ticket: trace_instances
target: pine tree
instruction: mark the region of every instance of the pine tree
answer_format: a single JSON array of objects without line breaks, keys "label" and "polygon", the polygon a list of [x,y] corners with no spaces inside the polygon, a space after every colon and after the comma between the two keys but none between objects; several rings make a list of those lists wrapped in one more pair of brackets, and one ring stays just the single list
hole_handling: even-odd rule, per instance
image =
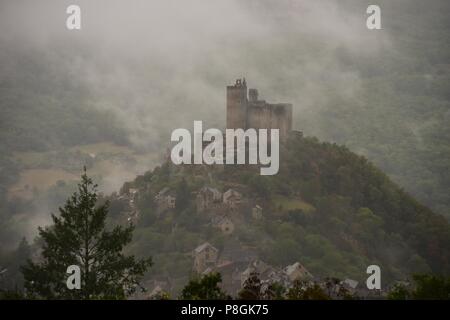
[{"label": "pine tree", "polygon": [[[124,247],[132,240],[133,226],[117,226],[111,230],[106,230],[105,223],[108,212],[108,202],[98,206],[97,185],[87,176],[85,168],[77,190],[66,202],[65,206],[59,209],[60,216],[52,215],[53,225],[45,228],[39,227],[39,235],[43,242],[41,258],[38,262],[29,261],[22,269],[24,275],[26,292],[29,297],[51,299],[123,299],[134,292],[139,286],[139,280],[152,263],[150,258],[139,260],[132,256],[125,256],[123,252]],[[70,265],[78,265],[81,271],[81,289],[67,289],[66,281],[70,274],[65,273]]]}]

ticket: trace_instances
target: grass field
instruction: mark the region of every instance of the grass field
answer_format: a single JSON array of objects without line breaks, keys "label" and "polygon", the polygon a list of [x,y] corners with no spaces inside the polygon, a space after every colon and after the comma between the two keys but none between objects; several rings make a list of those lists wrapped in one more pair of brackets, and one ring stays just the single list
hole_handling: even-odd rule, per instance
[{"label": "grass field", "polygon": [[28,199],[33,197],[33,191],[44,191],[53,185],[55,185],[57,181],[68,181],[75,180],[79,178],[78,176],[63,170],[59,169],[27,169],[20,172],[19,181],[10,188],[8,194],[9,197],[19,197]]},{"label": "grass field", "polygon": [[281,207],[284,210],[291,210],[300,209],[306,212],[310,213],[314,211],[315,207],[308,203],[298,198],[288,198],[281,195],[277,195],[272,198],[274,202],[277,207]]},{"label": "grass field", "polygon": [[[83,164],[80,161],[80,172],[78,173],[74,170],[70,171],[62,169],[57,162],[49,168],[47,159],[51,159],[60,152],[80,153],[85,154],[94,159],[92,167],[88,167],[88,174],[100,181],[100,191],[107,193],[118,190],[124,182],[134,179],[136,175],[151,169],[160,162],[159,155],[152,153],[137,153],[130,147],[117,145],[107,142],[75,146],[61,151],[53,150],[46,152],[18,152],[14,154],[14,159],[23,168],[20,173],[19,181],[8,190],[8,197],[20,197],[30,199],[33,195],[33,190],[38,191],[44,191],[55,184],[59,181],[68,181],[79,180]],[[132,161],[117,161],[122,157]],[[44,169],[42,165],[48,165]]]}]

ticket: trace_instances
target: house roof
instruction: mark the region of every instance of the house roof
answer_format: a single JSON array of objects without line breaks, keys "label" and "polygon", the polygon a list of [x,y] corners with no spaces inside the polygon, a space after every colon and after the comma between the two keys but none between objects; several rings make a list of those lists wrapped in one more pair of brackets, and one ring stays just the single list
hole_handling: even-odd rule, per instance
[{"label": "house roof", "polygon": [[299,269],[303,272],[309,274],[310,274],[308,270],[300,263],[298,262],[293,263],[295,264],[289,265],[285,268],[285,270],[286,274],[290,275],[291,274],[297,270]]},{"label": "house roof", "polygon": [[228,223],[233,224],[231,220],[227,217],[216,216],[212,218],[211,223],[215,226],[224,225],[222,224]]},{"label": "house roof", "polygon": [[358,281],[351,279],[346,279],[343,281],[343,285],[344,284],[353,289],[355,289],[358,285]]},{"label": "house roof", "polygon": [[256,271],[261,274],[273,269],[270,265],[258,259],[255,259],[251,264],[252,267],[255,268]]},{"label": "house roof", "polygon": [[161,293],[162,291],[163,293],[163,289],[158,285],[151,291],[150,296],[152,297],[157,295]]},{"label": "house roof", "polygon": [[264,274],[272,273],[271,272],[275,270],[272,266],[258,259],[256,259],[250,263],[248,267],[244,270],[242,274],[245,276],[249,276],[252,272],[256,272],[261,276]]},{"label": "house roof", "polygon": [[222,251],[221,252],[221,260],[229,260],[235,263],[243,263],[247,264],[251,261],[257,258],[257,254],[255,250],[251,250],[247,248],[243,248],[241,243],[236,240],[231,239],[226,242]]},{"label": "house roof", "polygon": [[210,267],[206,268],[202,273],[202,275],[206,275],[212,273],[213,271],[214,270]]},{"label": "house roof", "polygon": [[194,251],[197,253],[199,253],[203,251],[204,250],[209,247],[210,248],[214,250],[214,251],[218,251],[218,249],[213,246],[208,242],[206,242],[200,245],[196,248],[195,249]]},{"label": "house roof", "polygon": [[161,196],[165,194],[170,190],[168,189],[170,188],[166,187],[164,188],[158,192],[158,195]]},{"label": "house roof", "polygon": [[241,194],[237,191],[233,189],[232,190],[231,188],[227,190],[224,194],[224,199],[226,199],[233,196],[236,197],[241,197]]},{"label": "house roof", "polygon": [[168,197],[176,198],[176,193],[175,191],[170,189],[169,187],[166,187],[164,188],[156,194],[155,198],[159,198]]},{"label": "house roof", "polygon": [[214,196],[215,197],[221,197],[221,193],[218,189],[206,186],[202,187],[204,188],[201,188],[199,192],[201,193],[204,192],[211,192]]},{"label": "house roof", "polygon": [[231,194],[233,193],[234,194],[240,194],[238,191],[232,188],[230,188],[224,193]]},{"label": "house roof", "polygon": [[224,268],[234,265],[234,262],[233,261],[225,260],[224,261],[220,261],[217,265],[216,267],[219,269],[222,268]]}]

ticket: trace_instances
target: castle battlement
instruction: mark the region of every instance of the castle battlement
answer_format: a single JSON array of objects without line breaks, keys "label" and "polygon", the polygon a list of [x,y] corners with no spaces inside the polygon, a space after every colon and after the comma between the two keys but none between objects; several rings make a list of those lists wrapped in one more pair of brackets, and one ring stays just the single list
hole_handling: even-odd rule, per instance
[{"label": "castle battlement", "polygon": [[259,100],[259,94],[257,89],[249,89],[247,92],[247,84],[245,79],[237,79],[234,85],[227,86],[227,121],[226,128],[231,129],[236,129],[240,128],[245,130],[250,128],[259,129],[279,129],[280,133],[280,137],[283,141],[292,130],[292,104],[286,103],[278,103],[274,104],[268,103],[264,100]]}]

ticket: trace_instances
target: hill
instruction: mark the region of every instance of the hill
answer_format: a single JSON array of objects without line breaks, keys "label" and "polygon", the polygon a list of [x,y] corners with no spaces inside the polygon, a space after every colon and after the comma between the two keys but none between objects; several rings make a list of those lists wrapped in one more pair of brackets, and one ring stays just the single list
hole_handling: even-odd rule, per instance
[{"label": "hill", "polygon": [[[185,283],[193,268],[192,250],[207,240],[222,253],[234,251],[257,258],[275,267],[283,267],[299,260],[313,275],[320,277],[333,276],[341,278],[351,277],[360,281],[365,280],[367,266],[373,264],[381,266],[383,283],[406,278],[413,272],[449,273],[450,229],[446,219],[422,205],[406,193],[366,159],[351,152],[345,147],[319,141],[315,138],[295,136],[280,151],[280,173],[274,176],[260,176],[258,168],[246,166],[175,166],[168,162],[124,185],[120,194],[111,196],[111,211],[114,222],[133,221],[137,226],[134,242],[130,250],[139,255],[153,255],[155,263],[148,278],[169,278],[174,288]],[[218,201],[212,196],[210,202],[205,194],[208,190],[219,193]],[[237,193],[223,193],[231,189]]]}]

